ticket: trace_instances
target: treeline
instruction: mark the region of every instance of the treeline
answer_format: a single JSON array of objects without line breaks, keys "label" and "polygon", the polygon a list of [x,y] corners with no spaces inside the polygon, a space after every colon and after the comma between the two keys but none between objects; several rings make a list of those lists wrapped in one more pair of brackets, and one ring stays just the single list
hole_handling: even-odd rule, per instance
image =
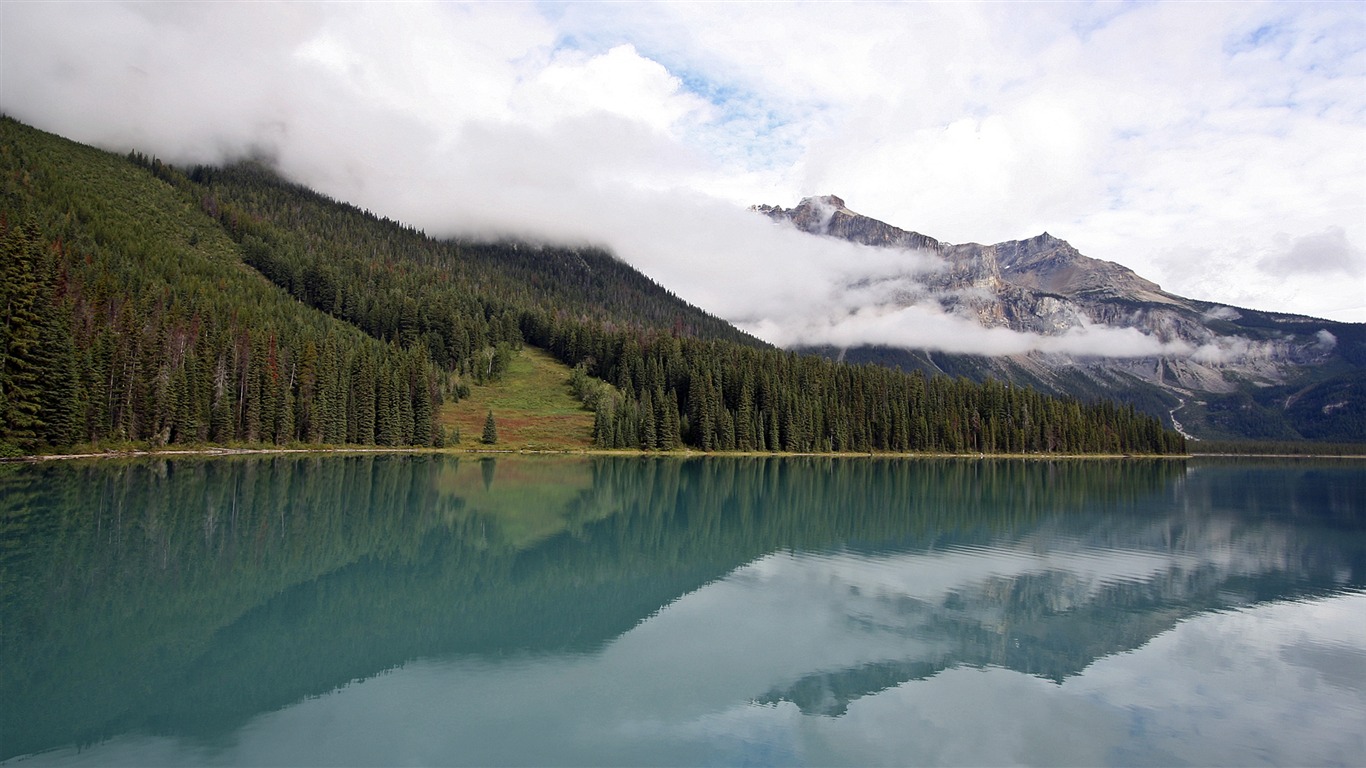
[{"label": "treeline", "polygon": [[59,140],[5,119],[0,147],[0,249],[3,272],[0,301],[5,310],[0,332],[0,451],[13,452],[90,443],[293,443],[439,444],[444,437],[434,416],[442,398],[436,367],[422,349],[382,343],[291,300],[244,269],[236,249],[218,228],[191,213],[173,190],[121,158]]},{"label": "treeline", "polygon": [[438,407],[476,385],[499,378],[514,350],[530,342],[578,369],[573,387],[595,415],[595,441],[603,448],[822,452],[869,451],[1172,453],[1185,450],[1181,438],[1133,409],[1053,399],[1016,387],[902,374],[874,366],[853,366],[777,351],[687,304],[602,250],[443,241],[284,181],[256,164],[184,172],[136,153],[122,159],[3,120],[5,298],[23,297],[6,315],[0,395],[5,398],[0,442],[23,449],[104,441],[442,444]]},{"label": "treeline", "polygon": [[1191,445],[1192,453],[1203,455],[1291,456],[1366,456],[1366,443],[1290,441],[1218,440],[1203,440]]},{"label": "treeline", "polygon": [[[528,316],[525,337],[564,360],[582,360],[572,379],[574,390],[595,413],[594,439],[600,447],[668,450],[683,445],[706,450],[730,451],[1164,454],[1184,451],[1184,440],[1151,417],[1107,401],[1095,404],[1048,397],[1035,391],[991,381],[979,385],[964,379],[905,374],[875,365],[851,366],[815,357],[665,335],[610,334],[552,322],[544,316]],[[615,385],[594,384],[593,376]]]}]

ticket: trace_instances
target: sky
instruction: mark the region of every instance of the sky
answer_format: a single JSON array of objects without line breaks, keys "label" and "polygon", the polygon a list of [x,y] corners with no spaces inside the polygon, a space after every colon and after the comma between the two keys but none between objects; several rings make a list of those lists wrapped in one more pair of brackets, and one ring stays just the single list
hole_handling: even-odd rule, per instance
[{"label": "sky", "polygon": [[1066,351],[1153,354],[1156,341],[1097,326],[1049,339],[978,326],[927,301],[891,312],[858,305],[848,286],[890,277],[910,281],[937,268],[926,254],[884,253],[793,232],[747,210],[753,204],[795,205],[806,196],[835,194],[860,213],[946,241],[992,243],[1050,232],[1092,257],[1121,263],[1173,293],[1235,306],[1366,322],[1366,3],[783,2],[583,3],[0,2],[0,111],[38,127],[114,151],[136,149],[179,164],[264,158],[292,180],[440,236],[513,235],[550,242],[601,245],[692,303],[777,343],[853,343],[869,339],[966,352]]}]

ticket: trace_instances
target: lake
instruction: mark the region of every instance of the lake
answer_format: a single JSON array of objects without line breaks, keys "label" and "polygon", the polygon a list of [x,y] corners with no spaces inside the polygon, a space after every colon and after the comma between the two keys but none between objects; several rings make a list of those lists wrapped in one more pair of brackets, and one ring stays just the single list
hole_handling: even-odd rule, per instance
[{"label": "lake", "polygon": [[1366,755],[1366,462],[1343,460],[890,460],[863,458],[589,458],[370,454],[0,464],[0,761],[28,765],[1363,765]]}]

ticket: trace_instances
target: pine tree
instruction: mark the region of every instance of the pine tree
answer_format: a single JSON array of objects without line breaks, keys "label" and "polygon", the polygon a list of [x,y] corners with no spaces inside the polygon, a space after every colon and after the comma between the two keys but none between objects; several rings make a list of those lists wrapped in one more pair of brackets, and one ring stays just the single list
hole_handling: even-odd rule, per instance
[{"label": "pine tree", "polygon": [[397,373],[399,384],[398,390],[399,396],[399,436],[400,444],[411,445],[415,443],[414,435],[416,422],[414,414],[412,388],[412,383],[408,378],[404,370],[405,366],[400,365]]},{"label": "pine tree", "polygon": [[43,318],[40,314],[43,302],[37,259],[37,241],[28,226],[18,226],[5,233],[0,249],[1,302],[4,313],[0,333],[0,396],[4,405],[0,415],[0,440],[28,446],[35,442],[43,425],[40,415],[43,393],[40,361]]},{"label": "pine tree", "polygon": [[377,418],[376,441],[379,445],[391,446],[398,445],[401,437],[400,404],[400,383],[397,370],[380,368],[377,392]]},{"label": "pine tree", "polygon": [[638,447],[644,450],[655,450],[658,446],[657,424],[653,401],[650,390],[645,388],[640,405],[641,411],[641,440]]},{"label": "pine tree", "polygon": [[485,444],[491,445],[496,443],[498,439],[496,425],[493,413],[490,409],[487,414],[481,438],[481,442]]},{"label": "pine tree", "polygon": [[414,421],[414,443],[421,445],[433,444],[439,440],[444,442],[439,425],[434,424],[433,413],[433,399],[429,385],[428,370],[427,365],[420,365],[416,376],[413,407]]},{"label": "pine tree", "polygon": [[48,445],[63,446],[76,442],[85,431],[84,418],[86,407],[84,391],[82,387],[78,352],[72,337],[70,306],[64,302],[48,308],[40,329],[40,342],[42,353],[40,361],[40,374],[44,387],[41,404],[44,423],[38,436]]},{"label": "pine tree", "polygon": [[662,409],[663,417],[659,432],[659,449],[664,450],[673,450],[679,447],[681,429],[679,412],[676,393],[671,389],[668,394],[664,396]]},{"label": "pine tree", "polygon": [[212,387],[212,400],[210,420],[210,440],[219,443],[231,442],[235,438],[232,430],[233,390],[229,383],[229,374],[226,354],[220,356],[215,369]]},{"label": "pine tree", "polygon": [[[262,440],[263,411],[262,406],[267,386],[267,372],[265,367],[260,365],[251,365],[249,369],[249,378],[244,440],[254,443]],[[258,340],[253,352],[253,362],[264,355]]]},{"label": "pine tree", "polygon": [[599,398],[594,414],[593,439],[596,446],[600,448],[612,448],[613,428],[611,396]]},{"label": "pine tree", "polygon": [[274,439],[276,443],[283,444],[296,440],[295,427],[295,406],[292,382],[294,378],[293,366],[291,366],[289,376],[281,376],[280,381]]},{"label": "pine tree", "polygon": [[362,352],[355,360],[352,371],[350,401],[354,410],[354,433],[351,437],[351,442],[362,444],[371,444],[376,442],[376,385],[377,373],[374,359],[366,352]]}]

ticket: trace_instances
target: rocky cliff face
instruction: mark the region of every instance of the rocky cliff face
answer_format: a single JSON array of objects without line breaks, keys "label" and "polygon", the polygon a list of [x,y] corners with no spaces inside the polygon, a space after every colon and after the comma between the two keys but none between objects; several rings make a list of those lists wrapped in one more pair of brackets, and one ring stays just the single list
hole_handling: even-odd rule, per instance
[{"label": "rocky cliff face", "polygon": [[836,195],[806,198],[792,209],[760,204],[752,210],[814,235],[839,238],[867,246],[927,252],[943,260],[943,268],[887,293],[889,304],[906,306],[931,296],[944,311],[974,320],[984,326],[1055,338],[1096,326],[1136,330],[1160,345],[1164,352],[1143,357],[1033,353],[994,358],[865,347],[821,351],[853,362],[872,361],[904,368],[1016,381],[1062,395],[1119,397],[1175,422],[1172,411],[1181,410],[1180,423],[1192,436],[1366,440],[1366,398],[1339,395],[1313,429],[1288,416],[1298,396],[1324,385],[1336,392],[1366,393],[1366,326],[1229,307],[1170,294],[1122,265],[1089,257],[1048,232],[1029,239],[992,244],[951,244],[855,213]]},{"label": "rocky cliff face", "polygon": [[938,294],[957,293],[983,324],[1036,333],[1059,333],[1086,321],[1105,323],[1114,317],[1114,311],[1083,311],[1106,298],[1179,305],[1180,299],[1162,292],[1159,286],[1121,265],[1086,257],[1065,241],[1046,233],[1030,239],[989,245],[945,243],[929,236],[899,228],[851,211],[840,197],[829,195],[804,199],[793,209],[760,204],[752,209],[775,220],[785,221],[810,234],[838,238],[873,247],[928,251],[945,260],[945,270],[920,281]]},{"label": "rocky cliff face", "polygon": [[915,249],[939,250],[943,245],[936,240],[921,234],[907,231],[849,210],[842,199],[833,195],[804,198],[797,207],[790,209],[766,205],[753,206],[754,210],[777,220],[787,220],[802,230],[813,234],[835,237],[870,246]]}]

